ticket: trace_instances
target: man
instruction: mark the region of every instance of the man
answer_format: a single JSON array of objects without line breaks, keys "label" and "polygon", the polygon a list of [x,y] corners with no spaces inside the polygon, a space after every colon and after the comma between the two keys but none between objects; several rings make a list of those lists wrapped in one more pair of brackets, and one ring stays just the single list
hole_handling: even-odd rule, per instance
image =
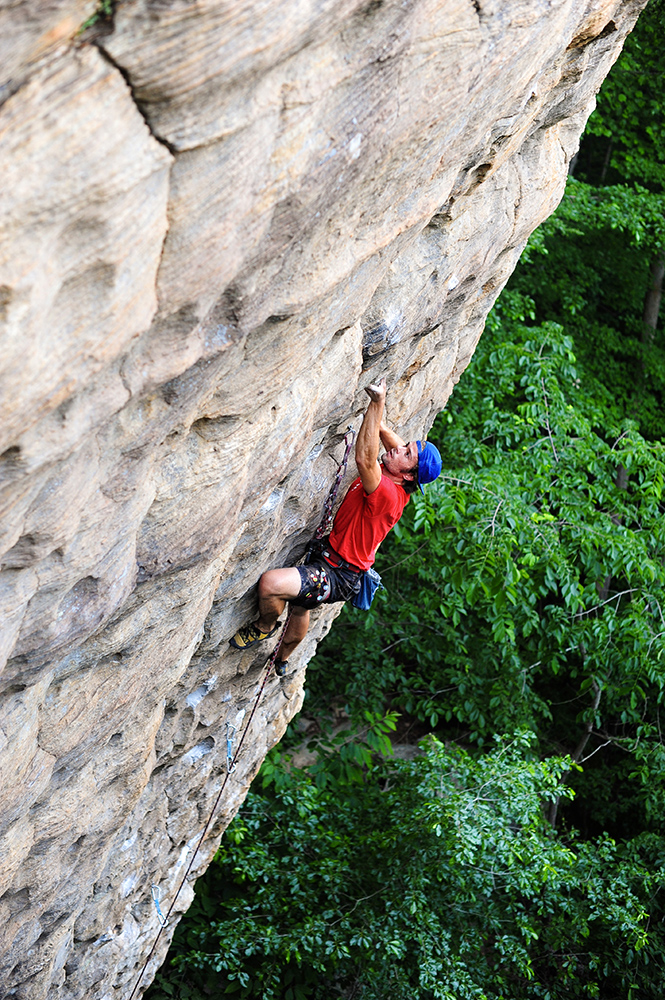
[{"label": "man", "polygon": [[[278,628],[277,621],[288,601],[291,606],[291,617],[275,665],[276,672],[282,677],[287,671],[289,656],[306,635],[309,623],[309,610],[321,604],[349,600],[359,591],[363,572],[372,566],[378,546],[401,516],[412,492],[437,478],[441,470],[441,456],[431,443],[405,442],[383,423],[387,382],[384,377],[378,383],[365,387],[370,399],[355,445],[355,458],[359,475],[350,487],[336,515],[329,539],[323,539],[305,566],[268,570],[259,581],[259,619],[239,629],[230,641],[232,648],[245,649],[272,636]],[[378,457],[381,442],[386,450],[379,464]]]}]

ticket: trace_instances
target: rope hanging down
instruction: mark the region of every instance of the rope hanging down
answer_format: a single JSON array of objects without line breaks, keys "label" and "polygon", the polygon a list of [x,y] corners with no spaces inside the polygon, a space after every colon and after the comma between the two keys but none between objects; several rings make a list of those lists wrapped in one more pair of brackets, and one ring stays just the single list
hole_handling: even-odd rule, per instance
[{"label": "rope hanging down", "polygon": [[[227,738],[227,771],[204,828],[165,916],[159,908],[158,887],[152,885],[152,897],[157,906],[160,926],[150,951],[142,967],[128,1000],[132,1000],[140,986],[144,974],[154,953],[163,931],[167,924],[182,889],[189,875],[196,857],[207,834],[230,777],[235,769],[235,763],[239,756],[271,671],[274,666],[290,621],[292,612],[290,608],[274,649],[264,668],[264,676],[237,748],[232,757],[230,756],[231,742]],[[319,540],[329,533],[332,526],[334,503],[347,467],[349,457],[355,438],[354,430],[350,425],[344,437],[345,449],[343,458],[324,504],[322,519],[314,536],[314,540]]]}]

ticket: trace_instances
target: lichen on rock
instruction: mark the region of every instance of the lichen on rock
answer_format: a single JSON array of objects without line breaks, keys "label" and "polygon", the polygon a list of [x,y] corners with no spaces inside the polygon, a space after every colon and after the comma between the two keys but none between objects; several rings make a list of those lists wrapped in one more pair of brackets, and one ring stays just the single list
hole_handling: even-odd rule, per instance
[{"label": "lichen on rock", "polygon": [[[385,372],[389,382],[389,420],[409,438],[425,433],[470,359],[488,313],[534,227],[555,208],[594,97],[645,0],[302,0],[249,2],[118,0],[112,27],[78,33],[95,5],[79,2],[44,5],[28,1],[2,11],[6,37],[17,39],[0,91],[0,305],[1,673],[2,811],[0,982],[5,995],[32,1000],[128,998],[159,927],[151,885],[169,905],[226,771],[225,723],[250,706],[262,677],[265,651],[231,652],[226,640],[255,610],[255,581],[264,569],[296,560],[315,527],[348,424],[359,424],[366,382]],[[322,608],[286,679],[270,678],[227,793],[192,870],[203,871],[264,757],[302,703],[305,666],[339,608]],[[188,881],[143,981],[146,986],[193,891]]]}]

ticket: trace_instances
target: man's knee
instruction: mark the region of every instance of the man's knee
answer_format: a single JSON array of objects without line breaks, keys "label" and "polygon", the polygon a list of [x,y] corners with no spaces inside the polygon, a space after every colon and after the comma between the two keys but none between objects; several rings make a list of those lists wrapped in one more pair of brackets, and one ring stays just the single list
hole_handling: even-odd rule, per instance
[{"label": "man's knee", "polygon": [[259,597],[267,597],[276,596],[275,591],[273,578],[275,573],[272,569],[263,573],[259,581],[258,587]]},{"label": "man's knee", "polygon": [[298,596],[301,586],[300,574],[295,567],[276,569],[267,571],[260,577],[258,589],[260,599],[275,597],[287,600]]}]

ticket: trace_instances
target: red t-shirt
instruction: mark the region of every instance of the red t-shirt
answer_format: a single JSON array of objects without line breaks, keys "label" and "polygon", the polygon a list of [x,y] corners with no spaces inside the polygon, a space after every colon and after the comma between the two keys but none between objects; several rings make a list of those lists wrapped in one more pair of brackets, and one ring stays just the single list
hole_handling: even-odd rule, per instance
[{"label": "red t-shirt", "polygon": [[352,483],[336,515],[330,537],[330,546],[346,561],[362,569],[368,569],[374,562],[377,547],[400,518],[409,499],[407,492],[382,473],[380,485],[369,496],[364,491],[360,477]]}]

